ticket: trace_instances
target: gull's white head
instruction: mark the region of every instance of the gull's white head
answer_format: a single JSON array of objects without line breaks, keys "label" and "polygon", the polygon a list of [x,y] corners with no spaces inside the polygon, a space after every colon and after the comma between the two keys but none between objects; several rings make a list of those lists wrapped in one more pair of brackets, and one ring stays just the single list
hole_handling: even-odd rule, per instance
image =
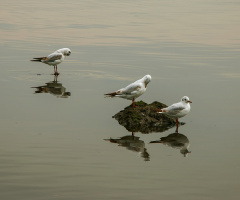
[{"label": "gull's white head", "polygon": [[68,48],[64,48],[60,49],[55,52],[60,53],[61,53],[65,56],[70,56],[71,52],[72,51]]},{"label": "gull's white head", "polygon": [[144,84],[145,82],[145,86],[146,88],[148,84],[151,80],[151,76],[149,75],[145,75],[143,78]]},{"label": "gull's white head", "polygon": [[192,101],[190,101],[189,97],[185,96],[183,97],[182,97],[181,101],[187,103],[192,103]]}]

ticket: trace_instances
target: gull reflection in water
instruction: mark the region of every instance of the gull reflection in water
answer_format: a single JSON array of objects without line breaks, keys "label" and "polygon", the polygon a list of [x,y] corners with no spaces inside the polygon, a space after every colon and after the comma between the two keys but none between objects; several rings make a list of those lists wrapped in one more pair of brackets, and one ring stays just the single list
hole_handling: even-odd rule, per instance
[{"label": "gull reflection in water", "polygon": [[161,143],[165,145],[169,146],[176,149],[180,149],[180,153],[184,155],[184,157],[187,157],[188,154],[191,153],[188,149],[190,145],[188,138],[183,134],[174,132],[176,133],[169,134],[169,135],[165,137],[161,137],[160,140],[154,141],[149,142],[152,143]]},{"label": "gull reflection in water", "polygon": [[54,80],[49,82],[45,83],[46,85],[35,87],[31,87],[37,89],[35,90],[35,94],[38,93],[49,93],[59,98],[67,98],[72,95],[71,94],[70,92],[66,92],[66,88],[64,87],[63,87],[62,83],[58,82],[57,80],[57,76],[54,76]]},{"label": "gull reflection in water", "polygon": [[146,161],[150,161],[150,156],[145,147],[145,142],[141,140],[140,141],[140,137],[134,136],[134,134],[130,135],[128,135],[121,137],[117,139],[109,138],[111,139],[104,139],[105,141],[109,141],[109,142],[118,144],[118,146],[126,147],[127,149],[135,152],[139,152],[142,158],[143,156],[145,162]]}]

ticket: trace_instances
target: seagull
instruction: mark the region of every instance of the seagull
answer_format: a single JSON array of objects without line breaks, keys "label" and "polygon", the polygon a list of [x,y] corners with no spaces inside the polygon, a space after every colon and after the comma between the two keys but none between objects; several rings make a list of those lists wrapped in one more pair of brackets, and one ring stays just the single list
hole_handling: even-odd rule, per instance
[{"label": "seagull", "polygon": [[30,61],[33,61],[42,62],[46,64],[54,66],[54,75],[59,75],[59,73],[57,71],[57,65],[61,63],[64,60],[65,56],[70,56],[71,52],[72,51],[68,48],[63,48],[58,50],[53,53],[52,53],[45,57],[41,57],[33,58],[34,59]]},{"label": "seagull", "polygon": [[192,103],[193,102],[189,100],[189,97],[185,96],[183,97],[182,97],[181,101],[177,103],[173,104],[170,106],[166,108],[160,109],[158,113],[162,113],[162,114],[166,115],[171,118],[176,119],[177,127],[176,132],[178,132],[178,118],[184,117],[186,115],[190,112],[191,106],[190,108],[190,103]]},{"label": "seagull", "polygon": [[124,88],[118,90],[114,92],[105,94],[103,94],[107,96],[105,97],[118,97],[130,100],[132,100],[132,105],[133,107],[137,107],[135,104],[135,99],[142,95],[146,90],[147,88],[148,83],[151,81],[151,76],[149,75],[145,75],[144,77],[138,80],[133,83],[132,83]]}]

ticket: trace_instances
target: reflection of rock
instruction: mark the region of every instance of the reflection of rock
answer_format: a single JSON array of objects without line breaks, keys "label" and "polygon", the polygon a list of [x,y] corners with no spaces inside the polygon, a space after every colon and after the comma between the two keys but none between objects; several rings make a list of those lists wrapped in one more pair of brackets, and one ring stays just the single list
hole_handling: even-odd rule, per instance
[{"label": "reflection of rock", "polygon": [[161,137],[160,140],[154,141],[149,142],[152,143],[160,143],[164,144],[173,148],[180,149],[180,153],[184,155],[184,157],[187,156],[188,152],[189,154],[190,152],[188,149],[190,145],[189,142],[188,138],[184,135],[179,133],[172,133],[165,137]]},{"label": "reflection of rock", "polygon": [[140,138],[133,135],[127,135],[129,136],[124,136],[118,139],[114,139],[110,138],[111,139],[105,139],[106,141],[110,141],[112,143],[116,143],[120,146],[125,147],[129,150],[136,152],[140,152],[141,153],[141,157],[143,157],[145,161],[149,161],[150,159],[150,157],[148,153],[146,147],[145,149],[145,145],[144,141],[138,139]]},{"label": "reflection of rock", "polygon": [[70,92],[66,92],[66,88],[62,86],[62,83],[61,83],[56,80],[52,81],[45,84],[47,85],[42,86],[34,87],[31,88],[36,88],[35,94],[36,93],[49,93],[55,96],[62,98],[67,98],[72,95],[71,94]]},{"label": "reflection of rock", "polygon": [[148,104],[142,101],[138,102],[136,102],[136,105],[140,107],[135,108],[131,106],[126,107],[125,109],[119,112],[113,116],[119,123],[121,125],[125,127],[128,131],[133,132],[149,133],[152,132],[162,132],[167,130],[175,125],[175,121],[172,119],[168,118],[168,117],[158,113],[155,109],[161,109],[168,106],[164,104],[157,102],[156,101],[150,104]]}]

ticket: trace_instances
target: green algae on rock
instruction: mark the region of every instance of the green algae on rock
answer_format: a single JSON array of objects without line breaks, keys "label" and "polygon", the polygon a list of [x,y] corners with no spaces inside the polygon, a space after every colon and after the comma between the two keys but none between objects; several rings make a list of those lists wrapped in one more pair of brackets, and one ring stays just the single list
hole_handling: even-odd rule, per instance
[{"label": "green algae on rock", "polygon": [[148,104],[142,101],[140,101],[135,103],[137,107],[135,108],[131,106],[126,107],[125,109],[119,112],[113,116],[119,123],[121,125],[125,127],[128,131],[133,132],[149,133],[152,132],[162,132],[167,130],[175,125],[175,121],[172,119],[167,117],[167,116],[157,113],[156,109],[161,109],[166,107],[168,106],[164,104],[156,101],[150,104]]}]

